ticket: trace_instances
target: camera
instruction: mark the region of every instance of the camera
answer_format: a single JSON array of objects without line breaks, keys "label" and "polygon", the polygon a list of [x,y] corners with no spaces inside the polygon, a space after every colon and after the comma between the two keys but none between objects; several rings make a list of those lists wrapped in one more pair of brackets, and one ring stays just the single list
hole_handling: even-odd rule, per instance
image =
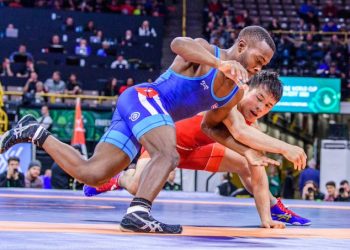
[{"label": "camera", "polygon": [[345,190],[342,186],[340,189],[339,187],[339,193],[342,194],[346,191]]},{"label": "camera", "polygon": [[310,193],[314,192],[314,189],[311,187],[310,186],[307,190],[309,194]]}]

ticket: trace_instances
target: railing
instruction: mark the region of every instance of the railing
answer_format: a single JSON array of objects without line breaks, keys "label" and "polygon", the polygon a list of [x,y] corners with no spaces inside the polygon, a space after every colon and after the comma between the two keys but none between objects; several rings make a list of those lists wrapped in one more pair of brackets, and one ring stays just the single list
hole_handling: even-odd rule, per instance
[{"label": "railing", "polygon": [[[50,103],[55,103],[56,101],[56,99],[73,99],[80,98],[83,100],[96,100],[97,102],[97,104],[101,104],[104,101],[116,101],[118,97],[114,96],[113,97],[107,96],[103,96],[83,95],[72,95],[66,94],[46,93],[40,93],[39,96],[44,97],[48,97]],[[14,96],[23,96],[23,92],[17,91],[4,91],[3,95]]]},{"label": "railing", "polygon": [[350,32],[333,32],[315,31],[302,31],[288,30],[290,31],[284,30],[272,30],[271,32],[275,34],[289,34],[293,35],[297,34],[302,35],[307,35],[307,34],[327,36],[336,35],[344,36],[345,40],[344,41],[346,44],[348,41],[348,37],[350,36]]},{"label": "railing", "polygon": [[6,112],[2,109],[3,105],[3,100],[4,92],[0,81],[0,135],[7,131],[8,127],[8,117]]}]

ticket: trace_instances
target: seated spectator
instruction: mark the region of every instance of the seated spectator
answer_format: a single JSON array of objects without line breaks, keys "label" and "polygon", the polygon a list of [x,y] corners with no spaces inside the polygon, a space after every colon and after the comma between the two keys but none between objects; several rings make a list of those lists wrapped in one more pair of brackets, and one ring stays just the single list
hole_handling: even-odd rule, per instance
[{"label": "seated spectator", "polygon": [[93,10],[92,4],[91,1],[83,0],[83,2],[82,0],[78,6],[77,5],[77,10],[83,12],[92,12]]},{"label": "seated spectator", "polygon": [[42,181],[43,185],[43,188],[46,189],[52,189],[51,182],[52,173],[51,169],[46,169],[44,175],[41,176]]},{"label": "seated spectator", "polygon": [[25,67],[23,67],[18,73],[17,71],[16,77],[22,78],[26,78],[29,77],[32,72],[35,72],[34,65],[33,61],[29,60],[27,60]]},{"label": "seated spectator", "polygon": [[32,72],[31,71],[30,76],[27,81],[23,88],[23,105],[35,103],[36,102],[37,84],[39,82],[37,73],[36,72]]},{"label": "seated spectator", "polygon": [[5,77],[5,76],[9,77],[13,77],[14,75],[14,74],[11,68],[11,63],[9,59],[8,58],[4,58],[0,69],[0,76]]},{"label": "seated spectator", "polygon": [[107,6],[107,10],[110,12],[116,13],[120,13],[120,9],[121,5],[119,4],[117,0],[111,0]]},{"label": "seated spectator", "polygon": [[[339,189],[339,194],[337,198],[336,197],[335,201],[350,201],[350,194],[348,190],[349,185],[347,181],[345,180],[340,183],[341,187]],[[343,184],[346,183],[348,184]]]},{"label": "seated spectator", "polygon": [[41,163],[38,161],[32,161],[29,165],[27,172],[25,176],[25,187],[28,188],[41,188],[43,187],[43,183],[41,177],[40,179]]},{"label": "seated spectator", "polygon": [[52,127],[53,121],[51,117],[49,112],[49,108],[48,105],[43,105],[41,108],[41,115],[42,115],[38,120],[38,122],[41,126],[50,131],[51,127]]},{"label": "seated spectator", "polygon": [[108,56],[109,48],[110,50],[110,45],[108,41],[103,41],[102,44],[102,48],[98,49],[97,54],[97,56],[103,57],[107,57]]},{"label": "seated spectator", "polygon": [[323,32],[338,32],[339,30],[339,29],[336,23],[333,23],[335,22],[331,19],[327,19],[326,21],[326,25],[325,23],[322,29]]},{"label": "seated spectator", "polygon": [[239,29],[241,29],[252,24],[252,20],[249,16],[249,14],[248,10],[242,10],[240,14],[236,16],[235,20],[236,24],[236,27]]},{"label": "seated spectator", "polygon": [[139,4],[137,4],[136,7],[133,12],[133,15],[138,15],[136,16],[143,15],[147,15],[146,11],[143,5]]},{"label": "seated spectator", "polygon": [[74,32],[75,30],[75,25],[73,17],[70,16],[65,19],[65,23],[62,26],[62,30],[66,32]]},{"label": "seated spectator", "polygon": [[51,43],[48,49],[45,50],[45,52],[56,53],[63,53],[65,52],[64,45],[61,44],[60,37],[57,35],[53,35],[51,39]]},{"label": "seated spectator", "polygon": [[136,44],[136,39],[135,39],[131,30],[126,30],[125,35],[122,39],[121,42],[121,46],[124,46],[131,47]]},{"label": "seated spectator", "polygon": [[44,85],[41,81],[38,81],[36,84],[35,101],[36,103],[41,104],[48,101],[48,98],[47,97],[43,97],[41,94],[47,93],[47,92]]},{"label": "seated spectator", "polygon": [[149,26],[149,21],[145,20],[144,20],[142,24],[139,28],[138,30],[138,34],[139,36],[148,37],[157,37],[157,34],[154,28]]},{"label": "seated spectator", "polygon": [[336,185],[334,181],[330,181],[326,183],[327,194],[324,200],[325,201],[335,201],[338,195],[337,194]]},{"label": "seated spectator", "polygon": [[108,82],[106,86],[105,87],[104,92],[104,96],[117,96],[118,94],[117,84],[118,82],[117,78],[111,78]]},{"label": "seated spectator", "polygon": [[25,185],[24,180],[24,176],[20,171],[19,173],[20,164],[20,160],[18,157],[12,156],[13,157],[9,157],[7,161],[8,163],[7,171],[4,171],[4,172],[0,174],[0,187],[24,187]]},{"label": "seated spectator", "polygon": [[98,30],[95,32],[97,33],[92,36],[90,36],[90,43],[101,43],[103,40],[104,39],[102,30]]},{"label": "seated spectator", "polygon": [[67,86],[66,93],[69,94],[74,95],[78,95],[82,93],[82,86],[81,82],[77,80],[77,78],[76,74],[72,73],[72,75],[71,73],[67,82]]},{"label": "seated spectator", "polygon": [[333,78],[341,78],[341,73],[337,67],[337,64],[334,62],[332,62],[329,68],[329,70],[324,72],[325,73],[321,75],[324,77]]},{"label": "seated spectator", "polygon": [[[60,168],[56,162],[54,162],[51,168],[52,172],[51,183],[52,188],[55,189],[72,189],[70,190],[82,189],[83,185],[83,184],[78,182],[61,168]],[[80,145],[73,145],[74,148],[82,154]]]},{"label": "seated spectator", "polygon": [[111,67],[111,69],[128,69],[129,67],[129,63],[124,58],[122,55],[118,55],[120,56],[117,56],[116,60],[112,62]]},{"label": "seated spectator", "polygon": [[54,71],[52,77],[52,78],[47,79],[45,82],[45,88],[47,89],[48,93],[59,93],[63,94],[64,93],[66,89],[66,85],[64,81],[61,80],[61,75],[59,71]]},{"label": "seated spectator", "polygon": [[121,5],[120,10],[121,14],[128,15],[132,15],[134,11],[134,9],[135,9],[133,5],[132,5],[130,0],[125,0],[124,4]]},{"label": "seated spectator", "polygon": [[126,89],[133,86],[134,84],[134,79],[132,78],[128,78],[126,82],[126,85],[121,86],[119,90],[119,95],[123,93]]},{"label": "seated spectator", "polygon": [[308,24],[314,24],[318,27],[319,27],[318,12],[314,5],[313,4],[312,0],[308,0],[300,6],[299,13],[300,17]]},{"label": "seated spectator", "polygon": [[236,190],[237,190],[237,187],[233,185],[233,184],[231,181],[231,174],[229,173],[223,173],[221,179],[221,184],[217,186],[216,191],[216,193],[220,194],[222,196],[231,196],[232,193]]},{"label": "seated spectator", "polygon": [[21,0],[12,0],[14,1],[10,1],[10,4],[9,2],[8,7],[15,8],[22,8],[23,6],[21,2]]},{"label": "seated spectator", "polygon": [[8,38],[17,38],[18,36],[18,29],[16,28],[15,27],[13,24],[8,24],[8,25],[5,31],[5,36]]},{"label": "seated spectator", "polygon": [[174,171],[171,171],[168,177],[167,181],[164,186],[163,189],[163,190],[172,191],[182,191],[182,188],[180,184],[176,183],[175,184],[176,170],[172,170]]},{"label": "seated spectator", "polygon": [[91,53],[91,48],[88,46],[87,41],[86,39],[80,39],[79,43],[80,44],[75,47],[75,53],[76,55],[85,56],[89,56]]},{"label": "seated spectator", "polygon": [[323,7],[323,10],[322,11],[324,16],[327,17],[331,17],[329,18],[336,17],[337,17],[337,8],[332,0],[328,0]]},{"label": "seated spectator", "polygon": [[92,33],[92,34],[96,33],[96,30],[94,21],[90,20],[86,23],[86,24],[83,30],[85,32]]},{"label": "seated spectator", "polygon": [[268,27],[268,30],[280,30],[281,28],[281,27],[277,19],[278,18],[273,17],[271,20],[271,22]]},{"label": "seated spectator", "polygon": [[94,3],[93,7],[94,11],[95,12],[100,13],[102,12],[106,12],[106,5],[104,1],[105,0],[95,0]]},{"label": "seated spectator", "polygon": [[27,52],[27,49],[25,45],[21,44],[18,49],[19,50],[12,53],[11,54],[9,58],[12,63],[15,62],[19,62],[24,63],[28,61],[29,60],[33,61],[33,55],[32,57],[31,53]]}]

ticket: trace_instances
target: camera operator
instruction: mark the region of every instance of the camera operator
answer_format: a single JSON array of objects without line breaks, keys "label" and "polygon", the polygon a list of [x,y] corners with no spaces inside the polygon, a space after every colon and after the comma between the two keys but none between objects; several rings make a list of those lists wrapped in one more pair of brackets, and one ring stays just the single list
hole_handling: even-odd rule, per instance
[{"label": "camera operator", "polygon": [[7,171],[3,172],[0,176],[0,187],[23,187],[25,186],[24,181],[24,176],[19,170],[20,164],[19,166],[20,160],[18,157],[9,157],[8,162],[8,166]]},{"label": "camera operator", "polygon": [[302,195],[302,199],[305,200],[323,200],[324,198],[324,194],[319,191],[318,187],[314,181],[307,181],[304,186],[303,188]]},{"label": "camera operator", "polygon": [[350,189],[349,184],[347,180],[344,180],[340,182],[340,187],[338,191],[339,195],[338,196],[335,200],[336,201],[350,201],[350,197],[349,190]]}]

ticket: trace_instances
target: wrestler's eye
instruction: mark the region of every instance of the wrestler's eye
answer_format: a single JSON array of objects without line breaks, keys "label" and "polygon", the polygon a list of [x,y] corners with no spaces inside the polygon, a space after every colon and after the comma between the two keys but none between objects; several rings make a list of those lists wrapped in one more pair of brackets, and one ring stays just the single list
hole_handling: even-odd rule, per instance
[{"label": "wrestler's eye", "polygon": [[262,100],[263,99],[260,99],[257,95],[257,99],[260,103]]}]

